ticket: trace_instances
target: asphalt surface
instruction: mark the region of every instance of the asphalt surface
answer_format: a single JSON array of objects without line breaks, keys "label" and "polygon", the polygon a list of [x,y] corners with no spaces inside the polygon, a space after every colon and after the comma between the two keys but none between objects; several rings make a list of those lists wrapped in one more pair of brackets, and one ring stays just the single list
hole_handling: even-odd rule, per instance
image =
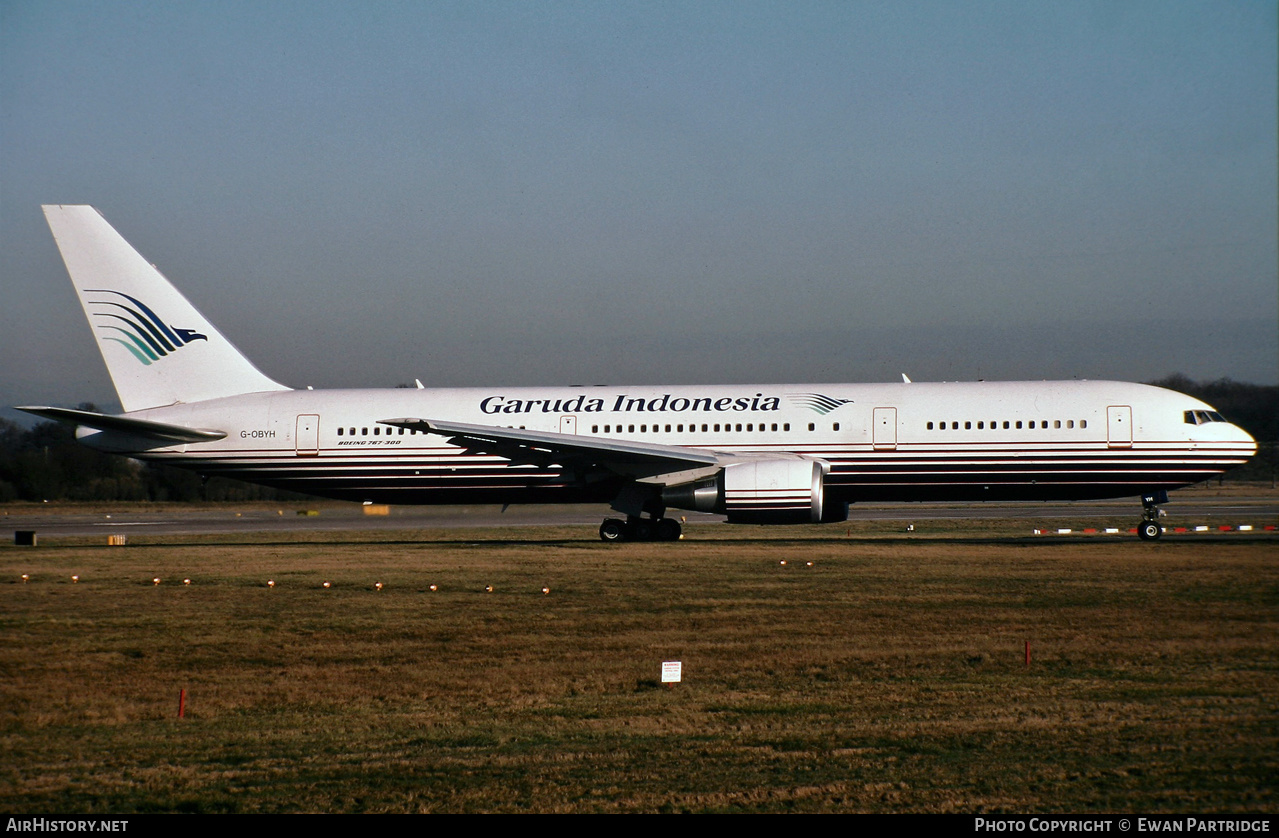
[{"label": "asphalt surface", "polygon": [[[316,504],[188,506],[178,504],[109,511],[99,504],[93,512],[82,512],[68,505],[45,509],[27,507],[3,512],[3,530],[34,531],[41,537],[104,536],[112,534],[182,535],[264,532],[346,532],[360,530],[401,530],[577,524],[595,526],[606,517],[617,515],[604,506],[586,505],[493,507],[489,506],[391,507],[386,514],[369,514],[357,504],[322,502]],[[992,519],[1022,519],[1052,526],[1054,521],[1068,520],[1076,526],[1088,526],[1087,521],[1125,519],[1134,528],[1140,519],[1141,508],[1137,499],[1099,502],[1039,502],[959,504],[858,504],[850,507],[850,520],[919,522],[933,520]],[[1163,522],[1166,527],[1205,525],[1209,527],[1251,525],[1261,532],[1264,526],[1279,523],[1279,497],[1270,492],[1267,496],[1176,499],[1164,507],[1168,517]],[[692,524],[713,524],[724,521],[722,516],[674,511],[670,513]]]}]

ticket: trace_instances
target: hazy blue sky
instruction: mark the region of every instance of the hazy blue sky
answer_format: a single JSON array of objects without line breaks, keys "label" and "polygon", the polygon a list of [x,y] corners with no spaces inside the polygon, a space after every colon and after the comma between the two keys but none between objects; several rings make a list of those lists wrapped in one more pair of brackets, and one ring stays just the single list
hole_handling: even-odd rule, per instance
[{"label": "hazy blue sky", "polygon": [[1148,379],[1171,373],[1279,383],[1276,4],[1272,2],[511,2],[0,2],[0,404],[113,402],[111,387],[38,206],[50,202],[93,204],[269,374],[292,386],[387,386],[419,377],[426,385],[790,381],[865,381],[1068,377]]}]

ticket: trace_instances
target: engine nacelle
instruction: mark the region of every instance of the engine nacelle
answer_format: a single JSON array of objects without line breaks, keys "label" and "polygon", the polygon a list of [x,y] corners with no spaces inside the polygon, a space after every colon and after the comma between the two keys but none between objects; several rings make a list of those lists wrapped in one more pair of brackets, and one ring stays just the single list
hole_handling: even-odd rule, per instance
[{"label": "engine nacelle", "polygon": [[799,457],[747,460],[729,465],[712,478],[680,486],[666,487],[662,494],[663,503],[673,507],[726,514],[730,523],[761,524],[795,524],[842,521],[847,519],[847,503],[825,503],[823,478],[829,466],[821,461]]},{"label": "engine nacelle", "polygon": [[730,523],[781,524],[816,523],[822,520],[824,493],[824,469],[822,463],[813,460],[797,458],[753,461],[731,464],[723,470],[725,512]]}]

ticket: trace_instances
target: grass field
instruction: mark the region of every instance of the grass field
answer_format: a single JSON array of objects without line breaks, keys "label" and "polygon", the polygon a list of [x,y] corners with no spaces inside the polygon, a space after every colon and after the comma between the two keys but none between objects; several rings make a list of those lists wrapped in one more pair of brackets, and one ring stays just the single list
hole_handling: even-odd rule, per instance
[{"label": "grass field", "polygon": [[[880,523],[822,528],[694,527],[680,544],[603,545],[591,528],[484,529],[346,536],[202,538],[112,548],[79,544],[0,549],[0,809],[9,812],[924,811],[1276,812],[1279,775],[1279,566],[1275,540],[1023,540],[1027,522],[984,522],[905,537]],[[658,685],[663,660],[683,661],[682,684]],[[181,688],[188,690],[186,719],[175,718]]]}]

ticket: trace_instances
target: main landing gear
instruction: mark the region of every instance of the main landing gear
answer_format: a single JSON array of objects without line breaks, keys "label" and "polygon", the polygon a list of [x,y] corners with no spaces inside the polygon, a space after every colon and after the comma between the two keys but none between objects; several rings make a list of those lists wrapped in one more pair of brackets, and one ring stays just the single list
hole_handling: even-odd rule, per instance
[{"label": "main landing gear", "polygon": [[680,539],[682,530],[680,523],[674,519],[663,517],[645,519],[637,516],[629,516],[626,520],[613,518],[605,519],[599,529],[600,539],[606,542],[641,541],[676,541]]},{"label": "main landing gear", "polygon": [[1145,494],[1142,496],[1143,516],[1138,528],[1139,539],[1146,541],[1153,541],[1159,539],[1163,531],[1158,519],[1165,514],[1158,506],[1168,501],[1167,491],[1160,490],[1154,493]]},{"label": "main landing gear", "polygon": [[[599,529],[600,539],[606,542],[642,541],[678,541],[681,537],[682,528],[678,521],[665,517],[666,507],[660,487],[631,482],[621,490],[611,505],[614,510],[626,515],[625,520],[614,518],[605,519]],[[646,513],[648,517],[640,517]]]}]

